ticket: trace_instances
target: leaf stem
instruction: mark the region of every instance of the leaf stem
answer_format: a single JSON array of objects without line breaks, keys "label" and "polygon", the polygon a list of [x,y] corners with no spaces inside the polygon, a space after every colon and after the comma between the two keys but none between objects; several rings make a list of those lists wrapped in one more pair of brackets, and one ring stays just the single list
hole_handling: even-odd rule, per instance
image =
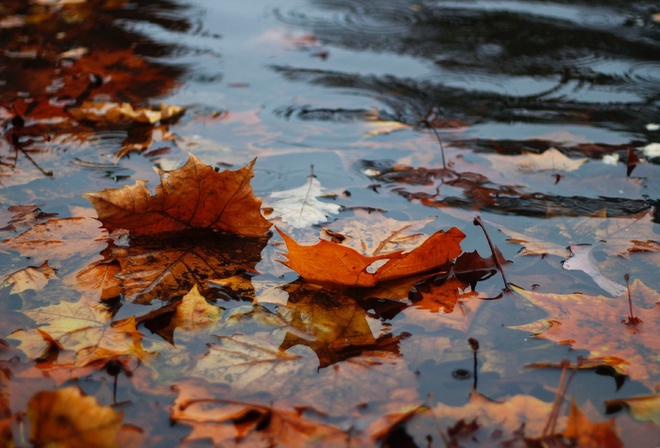
[{"label": "leaf stem", "polygon": [[493,261],[500,272],[505,286],[504,291],[509,293],[511,290],[507,281],[501,264],[499,260],[494,246],[486,230],[482,220],[478,215],[473,221],[473,225],[481,227],[484,233],[491,251]]}]

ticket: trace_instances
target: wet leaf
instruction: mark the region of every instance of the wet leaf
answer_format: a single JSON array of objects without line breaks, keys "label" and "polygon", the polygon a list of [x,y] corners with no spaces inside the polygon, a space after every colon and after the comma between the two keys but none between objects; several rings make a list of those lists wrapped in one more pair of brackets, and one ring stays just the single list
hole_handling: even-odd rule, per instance
[{"label": "wet leaf", "polygon": [[109,124],[137,122],[137,123],[152,124],[179,116],[186,110],[182,107],[178,106],[160,104],[159,108],[140,108],[134,109],[132,105],[128,103],[96,102],[84,102],[80,107],[68,109],[69,113],[78,120],[85,120]]},{"label": "wet leaf", "polygon": [[[502,440],[529,440],[541,438],[552,409],[552,404],[528,395],[516,395],[504,401],[494,401],[476,392],[472,392],[469,401],[462,406],[450,406],[442,403],[427,410],[421,410],[407,420],[403,426],[419,445],[426,439],[426,434],[431,435],[432,440],[444,440],[438,429],[446,432],[448,441],[459,446],[498,446]],[[560,432],[565,425],[565,418],[561,417],[556,428]]]},{"label": "wet leaf", "polygon": [[219,307],[209,304],[206,300],[200,293],[197,284],[183,298],[181,302],[177,307],[172,320],[176,328],[188,331],[198,331],[204,329],[217,322],[221,314],[221,310]]},{"label": "wet leaf", "polygon": [[317,198],[324,195],[324,189],[316,177],[312,175],[306,183],[299,187],[288,190],[271,193],[273,213],[273,218],[279,217],[283,222],[287,223],[296,228],[303,228],[327,221],[329,216],[338,213],[341,207],[333,203],[321,201]]},{"label": "wet leaf", "polygon": [[603,275],[593,255],[594,250],[596,250],[602,245],[571,245],[570,249],[573,255],[562,264],[563,268],[569,270],[579,270],[584,272],[590,276],[597,285],[613,296],[618,296],[622,294],[627,290],[626,286],[613,281]]},{"label": "wet leaf", "polygon": [[641,281],[635,280],[631,286],[633,314],[642,321],[638,324],[628,324],[629,306],[627,293],[612,299],[602,296],[590,296],[579,294],[546,294],[513,287],[516,292],[547,312],[548,316],[533,323],[511,327],[519,330],[533,332],[533,337],[544,338],[563,344],[569,344],[576,349],[586,349],[595,357],[613,357],[625,359],[629,365],[620,367],[634,379],[654,384],[660,377],[660,366],[655,358],[656,336],[660,330],[660,294],[644,285]]},{"label": "wet leaf", "polygon": [[131,355],[141,358],[149,355],[142,348],[141,342],[142,336],[137,330],[134,316],[119,321],[110,321],[109,309],[99,304],[73,303],[64,301],[57,304],[26,311],[26,315],[34,320],[40,327],[35,330],[24,331],[20,330],[11,334],[10,338],[22,341],[18,348],[32,357],[39,356],[39,351],[44,352],[48,346],[47,340],[55,341],[60,348],[67,350],[75,352],[75,366],[81,367],[98,360],[105,359],[120,355]]},{"label": "wet leaf", "polygon": [[[660,246],[653,222],[654,210],[651,208],[626,217],[607,218],[605,209],[587,217],[546,219],[534,226],[530,227],[524,234],[500,226],[501,230],[510,237],[509,241],[523,245],[524,249],[518,254],[522,255],[536,255],[551,254],[563,257],[568,257],[566,246],[573,244],[589,244],[603,242],[600,248],[610,255],[628,257],[630,252],[639,251],[660,251]],[[567,244],[563,244],[554,242],[559,238]]]},{"label": "wet leaf", "polygon": [[399,251],[413,251],[428,237],[419,230],[435,219],[401,221],[386,217],[381,211],[368,212],[360,209],[354,211],[354,216],[350,219],[343,219],[324,228],[325,232],[320,235],[322,239],[338,243],[344,246],[349,247],[366,256],[376,256],[383,253],[389,253]]},{"label": "wet leaf", "polygon": [[84,397],[76,387],[68,387],[54,391],[42,391],[35,394],[28,403],[28,418],[30,422],[30,441],[37,446],[51,447],[60,446],[70,448],[83,448],[92,447],[105,448],[118,447],[117,437],[122,424],[123,416],[108,406],[100,406],[94,397]]},{"label": "wet leaf", "polygon": [[30,266],[22,269],[8,276],[4,281],[3,286],[11,285],[10,293],[15,294],[19,294],[27,290],[40,291],[45,287],[50,279],[57,279],[56,270],[49,266],[47,260],[39,267]]},{"label": "wet leaf", "polygon": [[185,437],[185,441],[204,440],[211,440],[215,446],[268,446],[274,444],[283,444],[289,447],[301,447],[313,445],[321,445],[331,447],[345,447],[349,434],[339,428],[306,418],[301,410],[292,410],[209,396],[209,388],[202,385],[187,383],[173,388],[179,393],[170,410],[172,420],[186,424],[193,428],[192,433]]},{"label": "wet leaf", "polygon": [[221,230],[242,235],[261,236],[270,228],[270,223],[260,213],[261,201],[254,196],[250,183],[253,173],[254,160],[247,166],[237,171],[216,172],[212,167],[204,164],[191,154],[186,164],[179,169],[168,171],[157,170],[161,179],[161,184],[156,187],[156,194],[151,196],[144,181],[137,181],[135,185],[117,189],[107,189],[97,193],[88,193],[83,195],[93,204],[104,227],[110,230],[127,229],[132,236],[153,235],[195,229]]},{"label": "wet leaf", "polygon": [[566,425],[563,436],[570,441],[573,446],[601,448],[619,448],[624,446],[619,438],[616,429],[614,419],[599,423],[592,422],[579,408],[574,400],[572,400],[570,409]]},{"label": "wet leaf", "polygon": [[[320,283],[367,287],[372,286],[381,281],[396,279],[424,272],[448,264],[461,253],[460,242],[465,236],[458,228],[452,228],[448,231],[439,231],[432,235],[417,248],[407,254],[400,251],[369,257],[363,255],[348,247],[322,240],[313,246],[302,246],[278,229],[287,246],[288,252],[288,261],[281,262],[294,270],[307,281]],[[372,265],[376,262],[380,262],[378,267]]]}]

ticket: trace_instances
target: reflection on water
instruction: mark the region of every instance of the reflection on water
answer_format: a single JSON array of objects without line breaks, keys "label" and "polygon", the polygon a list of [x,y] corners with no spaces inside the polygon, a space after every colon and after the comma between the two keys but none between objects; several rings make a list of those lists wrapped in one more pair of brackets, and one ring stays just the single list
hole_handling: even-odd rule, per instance
[{"label": "reflection on water", "polygon": [[611,126],[637,133],[642,132],[646,123],[656,119],[660,72],[660,27],[650,19],[657,6],[652,2],[573,2],[564,4],[541,2],[447,2],[439,1],[417,2],[400,1],[378,2],[350,0],[312,2],[319,11],[299,12],[281,11],[279,17],[284,22],[310,31],[325,45],[359,51],[407,55],[425,62],[433,69],[421,76],[364,75],[334,66],[324,70],[310,70],[303,67],[276,67],[289,78],[318,83],[326,86],[353,89],[359,94],[374,96],[386,104],[390,113],[399,120],[414,124],[433,106],[447,116],[469,117],[470,121],[561,123],[587,122],[594,126]]}]

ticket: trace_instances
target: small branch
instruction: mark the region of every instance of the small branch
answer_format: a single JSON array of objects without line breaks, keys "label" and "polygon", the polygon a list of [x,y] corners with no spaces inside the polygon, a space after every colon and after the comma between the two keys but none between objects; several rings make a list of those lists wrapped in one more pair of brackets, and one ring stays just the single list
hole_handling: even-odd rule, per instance
[{"label": "small branch", "polygon": [[477,355],[479,348],[479,341],[474,338],[469,338],[468,341],[472,349],[473,353],[473,375],[474,379],[473,384],[473,391],[477,392],[478,374],[478,366]]}]

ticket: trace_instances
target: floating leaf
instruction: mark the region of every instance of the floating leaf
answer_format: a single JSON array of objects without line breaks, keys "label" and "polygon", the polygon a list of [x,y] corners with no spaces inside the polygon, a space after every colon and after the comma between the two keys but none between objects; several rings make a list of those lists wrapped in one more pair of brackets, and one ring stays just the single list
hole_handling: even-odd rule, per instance
[{"label": "floating leaf", "polygon": [[320,201],[318,198],[324,194],[323,188],[317,178],[312,175],[307,183],[299,187],[288,190],[271,193],[270,197],[274,199],[272,203],[273,213],[273,217],[279,217],[283,222],[287,223],[296,228],[302,228],[311,226],[328,220],[328,216],[334,214],[338,213],[341,207],[334,203]]},{"label": "floating leaf", "polygon": [[181,168],[169,171],[158,170],[162,183],[156,187],[156,194],[151,196],[144,181],[138,181],[132,186],[126,186],[121,189],[107,189],[97,193],[88,193],[84,195],[95,207],[100,220],[107,229],[126,229],[134,236],[159,234],[194,229],[215,229],[243,235],[261,236],[270,228],[270,224],[260,213],[261,201],[254,196],[250,183],[253,173],[254,160],[247,166],[237,171],[216,172],[212,167],[204,164],[191,154],[186,164]]},{"label": "floating leaf", "polygon": [[396,279],[424,272],[448,264],[461,253],[460,242],[465,236],[458,228],[452,228],[448,231],[439,231],[432,235],[417,248],[407,253],[400,251],[369,257],[363,255],[350,248],[323,240],[312,246],[302,246],[278,229],[287,246],[288,252],[288,261],[281,262],[294,270],[303,278],[310,282],[366,287],[372,286],[381,281]]}]

